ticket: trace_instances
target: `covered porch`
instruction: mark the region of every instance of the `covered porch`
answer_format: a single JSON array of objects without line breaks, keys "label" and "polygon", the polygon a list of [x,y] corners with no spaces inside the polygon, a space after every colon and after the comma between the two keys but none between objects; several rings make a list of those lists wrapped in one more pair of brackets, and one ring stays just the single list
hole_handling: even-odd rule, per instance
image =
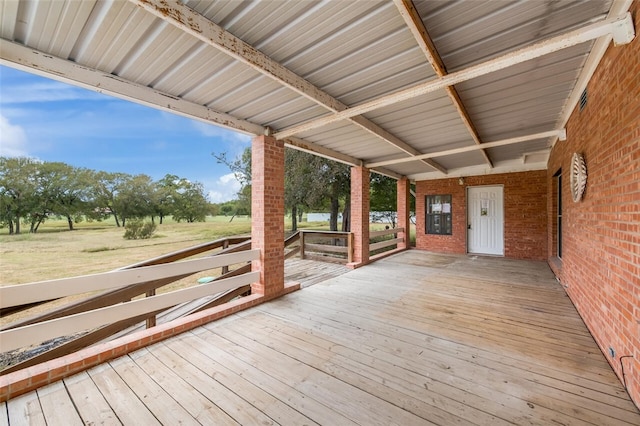
[{"label": "covered porch", "polygon": [[[638,1],[539,2],[429,2],[425,1],[319,2],[310,10],[305,2],[213,2],[166,0],[131,0],[127,2],[3,2],[0,60],[7,65],[252,135],[252,259],[252,294],[242,307],[232,304],[197,320],[201,327],[189,330],[183,322],[112,350],[106,363],[99,353],[88,365],[81,354],[22,372],[25,380],[10,383],[1,421],[16,422],[21,415],[55,424],[113,418],[127,424],[194,422],[366,424],[528,424],[639,424],[640,416],[623,389],[640,396],[638,324],[638,87]],[[286,146],[351,165],[351,224],[354,271],[300,291],[284,282],[284,150]],[[369,172],[396,178],[399,228],[408,229],[411,183],[416,182],[417,247],[451,254],[409,251],[372,264],[369,257]],[[471,252],[468,187],[496,186],[504,189],[504,222],[496,226],[505,259],[454,254]],[[583,152],[589,166],[588,188],[574,194],[574,157]],[[44,377],[57,382],[13,398],[12,383],[30,387]],[[566,294],[572,298],[596,339],[597,346]],[[427,219],[452,225],[430,231]],[[398,250],[406,249],[409,240],[398,232]],[[489,207],[480,203],[475,213],[488,217]],[[140,348],[181,331],[169,340]],[[427,198],[445,195],[447,203]],[[552,265],[561,285],[542,258]]]},{"label": "covered porch", "polygon": [[631,425],[640,423],[639,414],[546,262],[434,253],[409,250],[133,352],[3,403],[0,424],[88,424],[92,423],[153,424],[492,424],[564,424]]}]

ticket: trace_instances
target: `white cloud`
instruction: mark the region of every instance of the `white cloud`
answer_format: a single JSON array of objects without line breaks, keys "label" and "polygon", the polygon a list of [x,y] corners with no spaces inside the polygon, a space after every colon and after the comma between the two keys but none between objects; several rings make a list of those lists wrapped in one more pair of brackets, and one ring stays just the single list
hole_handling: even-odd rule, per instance
[{"label": "white cloud", "polygon": [[36,102],[51,102],[75,100],[105,100],[105,96],[85,89],[78,88],[71,85],[55,81],[46,81],[42,82],[28,83],[19,82],[12,84],[3,84],[2,91],[2,104],[18,104]]},{"label": "white cloud", "polygon": [[208,194],[210,203],[219,203],[235,199],[237,199],[237,192],[241,189],[241,185],[233,173],[229,173],[218,178],[213,185],[213,189],[209,189]]},{"label": "white cloud", "polygon": [[11,124],[7,118],[0,114],[0,156],[11,157],[27,156],[26,146],[27,144],[27,137],[23,128],[18,125]]},{"label": "white cloud", "polygon": [[200,121],[194,120],[193,123],[194,127],[203,135],[209,137],[214,137],[219,138],[223,140],[230,141],[234,141],[242,143],[250,143],[251,139],[251,136],[211,124],[208,124]]}]

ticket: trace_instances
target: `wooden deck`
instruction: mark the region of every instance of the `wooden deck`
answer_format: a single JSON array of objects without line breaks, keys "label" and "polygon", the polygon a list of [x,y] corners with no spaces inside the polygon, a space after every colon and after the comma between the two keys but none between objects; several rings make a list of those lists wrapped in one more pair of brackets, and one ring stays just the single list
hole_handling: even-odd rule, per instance
[{"label": "wooden deck", "polygon": [[1,409],[0,424],[42,424],[57,425],[87,424],[168,425],[181,424],[392,425],[506,425],[639,425],[640,416],[557,281],[545,263],[476,257],[436,255],[411,250],[377,262],[173,338],[11,400]]}]

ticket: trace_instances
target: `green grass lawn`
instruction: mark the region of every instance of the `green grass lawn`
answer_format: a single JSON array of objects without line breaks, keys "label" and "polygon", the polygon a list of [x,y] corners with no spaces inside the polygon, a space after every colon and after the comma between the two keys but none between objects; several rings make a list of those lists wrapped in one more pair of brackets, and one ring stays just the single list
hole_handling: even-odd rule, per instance
[{"label": "green grass lawn", "polygon": [[[28,233],[28,228],[21,235],[8,235],[8,228],[0,228],[0,285],[16,284],[104,272],[202,243],[233,235],[251,235],[251,218],[247,216],[235,217],[230,223],[230,216],[207,217],[207,222],[189,223],[177,223],[170,218],[158,225],[154,237],[146,240],[124,240],[124,227],[117,227],[112,219],[100,222],[83,222],[76,224],[74,231],[69,231],[65,220],[47,220],[35,234]],[[312,223],[302,222],[299,227],[310,229],[328,229],[327,223]],[[285,230],[290,229],[290,218],[285,223]]]},{"label": "green grass lawn", "polygon": [[[235,217],[230,223],[230,217],[216,216],[207,218],[206,222],[190,223],[177,223],[170,218],[164,220],[163,224],[158,224],[155,234],[151,239],[141,240],[127,240],[123,238],[125,228],[116,226],[113,219],[99,222],[82,222],[75,225],[75,231],[69,231],[65,220],[47,220],[34,235],[25,231],[19,235],[8,235],[8,228],[0,228],[0,285],[16,284],[104,272],[192,246],[229,236],[242,235],[251,235],[251,218],[247,216]],[[298,228],[307,229],[328,230],[328,222],[300,222]],[[291,231],[291,218],[285,218],[285,231]],[[372,224],[372,229],[384,229],[384,224]]]},{"label": "green grass lawn", "polygon": [[[251,235],[251,217],[235,217],[230,223],[230,217],[217,216],[207,218],[206,222],[192,223],[177,223],[169,219],[158,225],[154,237],[144,240],[127,240],[123,238],[125,228],[116,226],[113,220],[98,222],[84,222],[76,224],[74,231],[69,231],[65,220],[47,220],[34,235],[27,232],[17,235],[9,235],[7,228],[0,228],[0,286],[19,284],[106,272],[176,251],[229,236]],[[160,293],[197,284],[197,278],[208,275],[218,275],[217,271],[204,271],[199,274],[185,278],[162,288]],[[0,320],[2,324],[45,311],[50,308],[48,304]],[[329,230],[328,222],[300,222],[299,229]],[[285,218],[285,232],[291,232],[291,218]],[[53,302],[52,306],[74,300],[83,296],[77,295],[60,302]],[[383,224],[372,224],[371,230],[385,229]]]}]

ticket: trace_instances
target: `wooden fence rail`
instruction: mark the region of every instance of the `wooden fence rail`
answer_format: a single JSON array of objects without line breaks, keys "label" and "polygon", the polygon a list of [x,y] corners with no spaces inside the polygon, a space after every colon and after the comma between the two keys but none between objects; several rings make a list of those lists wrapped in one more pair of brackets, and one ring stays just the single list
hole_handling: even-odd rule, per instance
[{"label": "wooden fence rail", "polygon": [[[84,313],[126,303],[139,296],[154,297],[157,289],[193,274],[201,267],[205,270],[215,267],[222,267],[222,275],[213,280],[217,282],[249,273],[251,266],[246,256],[253,258],[255,254],[241,254],[221,260],[221,256],[248,251],[251,247],[250,236],[224,238],[184,249],[105,273],[90,276],[86,279],[71,278],[64,280],[53,280],[55,286],[44,284],[44,291],[37,283],[6,287],[0,289],[0,308],[3,316],[25,308],[56,300],[69,293],[69,282],[79,284],[79,289],[74,293],[85,293],[90,288],[110,289],[32,317],[5,325],[0,333],[3,352],[16,345],[6,344],[12,334],[9,330],[20,330],[29,334],[35,327],[25,327],[71,316],[84,323]],[[166,303],[153,302],[145,304],[137,303],[141,313],[128,318],[119,318],[88,333],[72,339],[2,370],[2,375],[73,352],[110,337],[146,320],[147,328],[156,325],[156,315],[168,313],[167,307],[155,308]],[[227,302],[238,296],[250,293],[250,283],[242,284],[237,288],[225,292],[224,285],[239,284],[238,279],[218,285],[209,285],[207,292],[214,291],[215,297],[209,297],[191,308],[180,310],[186,315]],[[167,264],[214,250],[211,256],[191,261]],[[172,299],[170,306],[179,306],[183,297],[198,298],[199,293]],[[153,265],[162,265],[157,269],[148,269]],[[94,324],[101,321],[88,319]],[[231,263],[235,269],[229,270]]]},{"label": "wooden fence rail", "polygon": [[[316,231],[300,230],[300,258],[303,259],[307,258],[317,260],[344,263],[349,263],[353,261],[353,233],[349,232],[331,231]],[[310,243],[309,239],[329,241],[329,243],[324,243],[320,244]],[[340,241],[342,245],[336,243]]]},{"label": "wooden fence rail", "polygon": [[[218,281],[147,298],[114,305],[16,328],[0,331],[3,351],[7,351],[42,342],[52,338],[72,334],[132,317],[136,317],[171,307],[184,302],[234,289],[259,280],[259,272],[250,272],[239,276],[223,279]],[[133,270],[123,270],[72,278],[5,287],[0,288],[0,305],[11,306],[84,292],[88,289],[101,289],[126,286],[133,284],[143,283],[162,278],[173,278],[177,276],[189,275],[213,268],[255,260],[259,258],[259,249],[250,251],[160,265],[140,267]]]},{"label": "wooden fence rail", "polygon": [[405,238],[398,238],[397,235],[399,233],[404,232],[404,228],[394,228],[378,231],[374,231],[370,232],[370,240],[379,237],[383,237],[389,235],[393,235],[393,238],[381,241],[374,243],[370,243],[369,248],[370,252],[393,246],[397,246],[397,244],[403,242]]},{"label": "wooden fence rail", "polygon": [[[250,291],[250,284],[258,279],[258,272],[251,272],[250,262],[258,258],[259,251],[251,249],[250,237],[231,237],[206,243],[134,264],[106,273],[39,282],[0,288],[0,311],[2,315],[72,295],[99,291],[103,292],[66,306],[4,326],[0,332],[3,352],[46,341],[55,337],[77,333],[89,329],[93,331],[42,354],[3,370],[0,375],[69,353],[109,337],[145,320],[148,328],[156,324],[156,315],[189,301],[212,295],[218,295],[191,308],[182,308],[184,315],[223,303]],[[298,254],[303,258],[342,263],[353,262],[353,233],[331,231],[301,230],[285,239],[285,259]],[[156,289],[196,273],[220,267],[223,274],[212,282],[156,296]],[[370,243],[369,251],[380,250],[404,241],[396,236],[403,228],[370,232],[370,239],[393,235],[391,239]],[[183,259],[220,248],[211,256],[189,260]],[[244,265],[230,271],[229,265]],[[145,299],[131,300],[145,294]]]}]

